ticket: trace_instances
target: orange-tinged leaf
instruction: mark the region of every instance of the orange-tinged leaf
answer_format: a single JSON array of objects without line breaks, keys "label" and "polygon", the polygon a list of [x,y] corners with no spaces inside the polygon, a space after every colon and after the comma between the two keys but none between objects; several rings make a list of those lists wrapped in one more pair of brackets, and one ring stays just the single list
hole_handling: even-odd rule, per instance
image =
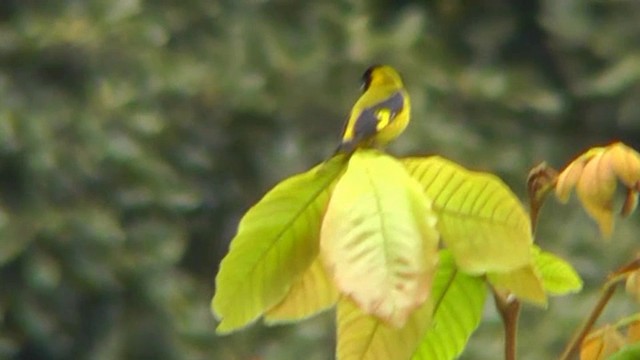
[{"label": "orange-tinged leaf", "polygon": [[437,259],[438,234],[435,228],[436,217],[432,212],[429,200],[424,195],[419,186],[406,172],[400,163],[388,156],[376,151],[360,150],[353,154],[346,171],[334,189],[323,221],[321,233],[321,255],[340,292],[349,296],[367,314],[372,314],[396,327],[402,327],[410,313],[424,302],[428,297]]},{"label": "orange-tinged leaf", "polygon": [[604,360],[621,348],[625,343],[624,337],[613,327],[608,325],[602,329],[595,331],[587,336],[587,337],[583,342],[581,347],[580,358],[582,360]]},{"label": "orange-tinged leaf", "polygon": [[636,208],[638,201],[638,191],[640,191],[640,155],[633,149],[620,142],[616,142],[606,147],[595,147],[580,156],[569,164],[559,176],[556,186],[556,196],[565,203],[572,188],[576,186],[579,199],[590,217],[598,223],[601,233],[605,238],[609,238],[613,232],[614,222],[613,204],[618,180],[625,185],[627,192],[624,203],[619,214],[624,217],[632,213]]},{"label": "orange-tinged leaf", "polygon": [[597,222],[604,237],[608,237],[612,234],[614,221],[613,214],[613,198],[615,194],[616,186],[616,179],[612,169],[610,158],[601,153],[590,160],[585,166],[577,185],[577,193],[579,198],[588,214]]},{"label": "orange-tinged leaf", "polygon": [[563,203],[567,203],[569,199],[571,191],[575,187],[579,180],[583,172],[585,163],[581,158],[577,160],[572,162],[562,171],[558,177],[555,190],[557,198]]},{"label": "orange-tinged leaf", "polygon": [[580,349],[580,360],[599,360],[604,358],[600,355],[603,348],[603,343],[601,337],[592,337],[586,339],[583,342]]},{"label": "orange-tinged leaf", "polygon": [[506,272],[528,265],[531,261],[530,246],[532,242],[531,227],[529,217],[518,199],[500,179],[490,174],[470,171],[440,157],[435,156],[426,158],[410,158],[403,161],[407,170],[422,186],[427,197],[433,200],[433,208],[438,216],[437,226],[444,242],[452,252],[458,266],[462,271],[472,274],[481,274],[487,272]]},{"label": "orange-tinged leaf", "polygon": [[638,191],[634,189],[627,189],[627,191],[623,205],[620,214],[622,217],[626,217],[630,215],[637,208],[638,202]]},{"label": "orange-tinged leaf", "polygon": [[302,319],[312,316],[335,305],[338,299],[338,293],[337,289],[333,283],[327,276],[322,260],[318,257],[305,272],[301,277],[294,282],[285,298],[275,306],[267,311],[265,315],[265,322],[270,324],[296,321]]},{"label": "orange-tinged leaf", "polygon": [[361,360],[409,359],[414,351],[430,322],[432,306],[430,301],[425,302],[411,314],[403,327],[399,328],[394,327],[375,317],[364,313],[361,308],[348,298],[341,298],[338,303],[337,312],[337,359],[344,360],[356,359]]},{"label": "orange-tinged leaf", "polygon": [[627,188],[634,188],[639,180],[640,182],[640,155],[634,150],[619,142],[611,145],[608,149],[607,154],[611,159],[611,165],[616,175],[617,175]]},{"label": "orange-tinged leaf", "polygon": [[606,151],[606,147],[594,147],[578,157],[570,163],[566,167],[559,175],[556,185],[556,196],[562,203],[566,203],[568,201],[571,191],[578,183],[583,174],[585,165],[593,158],[601,155]]},{"label": "orange-tinged leaf", "polygon": [[547,299],[542,280],[540,276],[532,264],[509,272],[501,273],[491,273],[487,274],[489,281],[496,289],[506,291],[514,295],[519,299],[525,301],[541,306],[547,306]]},{"label": "orange-tinged leaf", "polygon": [[640,270],[636,270],[629,274],[627,278],[625,286],[627,293],[631,294],[636,300],[636,301],[640,302]]},{"label": "orange-tinged leaf", "polygon": [[627,331],[627,337],[626,339],[628,344],[636,343],[640,342],[640,320],[636,320],[631,322],[628,326]]},{"label": "orange-tinged leaf", "polygon": [[212,310],[221,321],[216,331],[220,333],[226,333],[247,325],[284,298],[292,284],[310,265],[318,257],[319,247],[318,243],[322,216],[329,198],[329,189],[344,168],[344,157],[339,156],[309,171],[289,178],[278,184],[247,212],[240,222],[237,234],[231,242],[229,252],[222,261],[216,280],[216,291],[212,301]]}]

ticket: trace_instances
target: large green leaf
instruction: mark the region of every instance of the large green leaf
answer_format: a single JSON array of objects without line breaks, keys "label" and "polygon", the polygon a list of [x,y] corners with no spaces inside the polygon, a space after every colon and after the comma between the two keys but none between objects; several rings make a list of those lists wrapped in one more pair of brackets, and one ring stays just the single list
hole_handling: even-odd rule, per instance
[{"label": "large green leaf", "polygon": [[280,183],[269,192],[245,214],[239,225],[238,233],[231,242],[229,252],[222,261],[216,280],[216,292],[212,301],[212,309],[221,321],[216,332],[223,333],[232,331],[252,322],[266,310],[282,300],[293,283],[310,265],[318,255],[318,242],[322,216],[329,198],[330,188],[343,169],[345,163],[343,157],[337,157],[305,173],[294,176]]},{"label": "large green leaf", "polygon": [[422,304],[428,297],[437,259],[438,234],[435,228],[436,220],[429,201],[424,195],[419,184],[409,176],[398,161],[377,151],[357,151],[350,160],[347,170],[336,185],[323,220],[320,245],[322,257],[340,292],[349,296],[365,313],[374,315],[397,327],[402,327],[411,312]]},{"label": "large green leaf", "polygon": [[406,168],[413,178],[420,182],[427,197],[433,201],[433,208],[438,216],[438,228],[443,240],[452,253],[458,266],[462,271],[472,274],[481,274],[487,272],[507,272],[530,264],[531,260],[530,247],[532,240],[530,220],[519,200],[499,178],[490,174],[469,171],[450,161],[435,156],[426,158],[410,158],[403,161]]},{"label": "large green leaf", "polygon": [[403,327],[399,328],[389,325],[378,318],[364,313],[361,308],[347,298],[343,298],[338,302],[337,317],[337,359],[344,360],[368,360],[409,359],[430,323],[432,308],[432,302],[428,300],[411,314]]},{"label": "large green leaf", "polygon": [[469,338],[480,322],[486,295],[486,288],[482,279],[464,274],[457,269],[450,252],[446,250],[441,250],[439,266],[434,281],[432,292],[432,300],[434,304],[431,325],[426,331],[413,355],[412,360],[447,360],[456,358],[464,349]]}]

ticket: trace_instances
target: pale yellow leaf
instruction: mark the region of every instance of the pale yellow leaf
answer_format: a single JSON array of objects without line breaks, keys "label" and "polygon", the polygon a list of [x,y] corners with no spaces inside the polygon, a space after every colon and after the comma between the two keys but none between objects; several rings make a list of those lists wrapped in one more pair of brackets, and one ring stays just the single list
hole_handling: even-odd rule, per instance
[{"label": "pale yellow leaf", "polygon": [[403,327],[397,328],[387,324],[376,317],[365,314],[360,307],[347,298],[339,299],[337,311],[337,358],[341,360],[374,360],[409,359],[415,350],[430,323],[432,308],[430,300],[424,303],[411,314]]},{"label": "pale yellow leaf", "polygon": [[525,301],[541,306],[547,306],[547,297],[543,285],[543,281],[533,265],[528,265],[521,268],[509,272],[501,273],[490,273],[487,275],[490,283],[499,290],[505,290],[514,295],[519,299]]},{"label": "pale yellow leaf", "polygon": [[437,227],[446,245],[451,251],[459,268],[468,274],[482,274],[486,272],[506,272],[528,265],[531,261],[530,246],[532,242],[531,227],[529,217],[518,199],[500,179],[490,174],[469,171],[454,163],[439,157],[435,156],[427,158],[410,158],[403,161],[407,170],[422,186],[427,197],[433,201],[433,208],[438,216]]},{"label": "pale yellow leaf", "polygon": [[302,319],[312,316],[335,305],[338,299],[338,292],[335,286],[327,276],[321,259],[318,257],[305,272],[302,276],[293,283],[286,297],[278,304],[266,312],[265,317],[265,322],[270,324],[296,321]]},{"label": "pale yellow leaf", "polygon": [[437,260],[438,233],[435,229],[435,219],[430,203],[414,180],[410,178],[401,164],[393,158],[372,150],[360,150],[353,155],[345,173],[336,185],[324,218],[321,231],[321,254],[341,293],[350,297],[368,314],[372,314],[397,327],[402,327],[410,313],[427,299]]}]

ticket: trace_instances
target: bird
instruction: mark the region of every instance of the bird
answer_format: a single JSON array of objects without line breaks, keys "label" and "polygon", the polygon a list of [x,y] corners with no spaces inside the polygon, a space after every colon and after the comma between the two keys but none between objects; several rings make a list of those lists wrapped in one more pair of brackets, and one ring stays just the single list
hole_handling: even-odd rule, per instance
[{"label": "bird", "polygon": [[362,76],[362,94],[354,105],[344,126],[341,142],[335,151],[334,155],[341,153],[350,154],[359,148],[382,147],[400,135],[406,128],[410,120],[410,99],[399,73],[391,66],[378,64],[369,67]]}]

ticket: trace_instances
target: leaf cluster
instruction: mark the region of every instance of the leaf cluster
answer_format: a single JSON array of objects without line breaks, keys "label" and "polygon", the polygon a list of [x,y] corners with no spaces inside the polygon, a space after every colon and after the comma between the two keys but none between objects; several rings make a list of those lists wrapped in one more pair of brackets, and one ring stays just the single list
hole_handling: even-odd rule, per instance
[{"label": "leaf cluster", "polygon": [[[244,216],[216,278],[217,289],[211,307],[220,320],[217,332],[224,333],[246,326],[263,314],[269,323],[301,320],[337,304],[337,357],[341,359],[432,358],[450,359],[458,355],[479,323],[486,292],[485,278],[499,293],[546,306],[547,294],[563,294],[579,290],[582,285],[580,278],[568,263],[533,246],[529,218],[517,199],[499,179],[492,175],[471,172],[440,157],[396,159],[374,150],[359,150],[350,157],[340,155],[307,172],[285,180],[269,192]],[[440,240],[447,249],[440,251]]]}]

